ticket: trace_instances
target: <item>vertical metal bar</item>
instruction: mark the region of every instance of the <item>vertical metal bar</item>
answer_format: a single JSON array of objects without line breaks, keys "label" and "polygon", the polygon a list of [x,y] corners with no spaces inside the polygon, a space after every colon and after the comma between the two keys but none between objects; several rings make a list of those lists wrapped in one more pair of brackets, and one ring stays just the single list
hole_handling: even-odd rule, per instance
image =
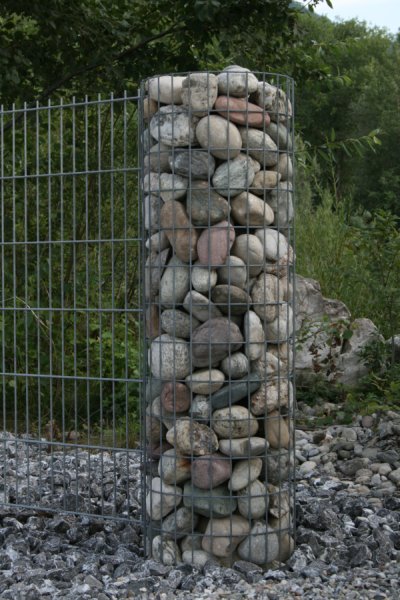
[{"label": "vertical metal bar", "polygon": [[[27,105],[25,101],[23,113],[23,158],[24,180],[24,189],[23,193],[24,201],[24,280],[24,311],[25,355],[25,375],[24,379],[25,385],[25,434],[29,434],[30,415],[29,398],[29,387],[30,383],[29,372],[29,354],[28,321],[28,309],[29,305],[28,286],[28,246],[29,242],[28,225],[28,179],[27,181],[28,167],[27,138]],[[28,497],[30,488],[30,453],[26,452],[27,470],[27,485]]]},{"label": "vertical metal bar", "polygon": [[[14,412],[14,434],[17,439],[18,433],[18,392],[19,380],[16,374],[18,369],[17,354],[17,303],[17,255],[16,248],[17,236],[18,220],[16,200],[16,141],[15,136],[16,132],[15,105],[13,103],[12,110],[12,200],[12,264],[13,284],[12,286],[13,292],[13,369],[14,373],[13,378]],[[19,482],[17,477],[15,481],[16,496],[17,502],[19,497]],[[18,473],[19,467],[19,453],[16,451],[16,464],[15,468]]]},{"label": "vertical metal bar", "polygon": [[[3,455],[6,456],[6,434],[8,425],[7,420],[7,400],[6,359],[6,321],[7,323],[5,308],[5,247],[2,242],[0,245],[1,267],[1,310],[0,315],[1,349],[2,388],[2,400],[3,422],[2,426],[3,434]],[[0,111],[0,177],[1,181],[0,196],[1,207],[0,211],[1,217],[1,241],[5,242],[5,186],[4,177],[5,173],[4,162],[4,106],[1,104]],[[7,498],[7,489],[8,485],[6,473],[6,465],[4,461],[2,467],[4,486],[4,497]]]}]

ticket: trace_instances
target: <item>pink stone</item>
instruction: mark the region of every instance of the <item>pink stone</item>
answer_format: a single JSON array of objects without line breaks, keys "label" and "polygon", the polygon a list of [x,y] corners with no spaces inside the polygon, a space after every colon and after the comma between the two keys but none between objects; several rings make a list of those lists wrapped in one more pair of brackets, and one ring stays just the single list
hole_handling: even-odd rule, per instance
[{"label": "pink stone", "polygon": [[210,489],[217,486],[230,479],[232,471],[231,460],[218,453],[197,458],[192,462],[192,484],[201,489]]},{"label": "pink stone", "polygon": [[235,234],[234,227],[226,221],[223,221],[205,230],[200,235],[197,245],[197,251],[200,264],[214,267],[223,265],[235,240]]},{"label": "pink stone", "polygon": [[179,382],[168,382],[163,385],[161,393],[161,402],[164,409],[169,412],[184,412],[188,410],[190,405],[190,398],[191,396],[189,388],[184,384]]},{"label": "pink stone", "polygon": [[270,123],[270,115],[260,107],[247,101],[247,98],[238,98],[223,96],[219,96],[215,103],[215,108],[219,113],[220,115],[234,123],[241,125],[248,125],[252,127],[259,127],[268,126]]},{"label": "pink stone", "polygon": [[174,249],[176,256],[182,261],[187,263],[192,260],[196,260],[197,256],[196,246],[198,237],[197,231],[191,227],[190,221],[184,207],[180,202],[172,200],[168,200],[164,204],[161,210],[161,227]]}]

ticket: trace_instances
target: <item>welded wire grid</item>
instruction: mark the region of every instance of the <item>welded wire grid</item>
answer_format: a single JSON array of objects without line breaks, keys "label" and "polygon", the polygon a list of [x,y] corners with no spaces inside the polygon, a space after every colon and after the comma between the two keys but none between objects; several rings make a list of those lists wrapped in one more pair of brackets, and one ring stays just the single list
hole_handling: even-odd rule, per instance
[{"label": "welded wire grid", "polygon": [[[233,215],[233,207],[239,191],[231,179],[231,153],[222,158],[216,152],[230,146],[230,140],[220,148],[202,145],[195,139],[187,143],[173,142],[182,106],[162,98],[166,76],[152,78],[153,94],[149,100],[149,80],[143,82],[141,89],[141,148],[143,215],[143,239],[147,239],[147,252],[143,253],[146,357],[144,364],[143,427],[142,441],[146,468],[143,481],[147,553],[170,564],[184,555],[185,561],[194,562],[196,550],[207,550],[224,564],[231,564],[238,558],[237,547],[249,534],[253,537],[246,559],[265,565],[273,560],[286,560],[292,551],[295,532],[294,441],[294,255],[288,252],[287,245],[294,249],[293,212],[294,179],[292,167],[294,163],[293,81],[285,75],[254,73],[260,83],[269,83],[285,93],[276,97],[270,128],[265,120],[258,131],[274,135],[277,158],[288,159],[281,167],[282,179],[255,192],[251,180],[245,186],[245,194],[254,193],[264,201],[265,211],[272,207],[275,213],[273,222],[267,226],[250,224],[248,214],[241,218]],[[229,328],[227,340],[215,339],[212,325],[202,342],[208,350],[204,362],[196,361],[196,330],[210,319],[221,316],[243,329],[243,315],[251,311],[262,315],[264,310],[275,311],[274,331],[269,327],[270,317],[264,322],[263,356],[269,353],[263,364],[255,360],[250,348],[256,341],[236,345]],[[227,393],[225,423],[229,429],[235,406],[251,409],[255,370],[269,410],[248,410],[242,424],[243,438],[269,437],[269,447],[254,454],[249,443],[238,457],[232,450],[237,435],[219,436],[217,448],[206,436],[199,448],[197,423],[217,431],[222,421],[216,410],[222,389]],[[220,262],[202,265],[207,282],[202,289],[195,281],[198,241],[205,230],[213,231],[220,226],[229,248],[232,228],[237,236],[250,235],[241,253],[247,274],[244,281],[238,282],[239,266],[229,258],[223,267]],[[187,153],[189,165],[200,152],[217,167],[226,162],[230,188],[224,194],[230,208],[220,225],[211,219],[211,204],[215,189],[212,170],[199,176],[179,168],[178,153]],[[231,471],[240,460],[247,461],[248,482],[258,479],[263,484],[257,493],[249,488],[232,489],[225,476],[224,484],[214,485],[211,474],[217,450],[219,463],[228,463]],[[279,233],[276,243],[276,262],[264,256],[262,265],[256,260],[250,242],[262,227]],[[266,145],[243,144],[241,154],[251,161],[257,151],[262,170],[269,170]],[[269,295],[270,280],[265,280],[261,301],[251,294],[257,279],[265,273],[274,273],[277,288],[273,300]],[[248,365],[241,377],[229,375],[229,361],[234,361],[238,349],[248,357]],[[207,461],[209,484],[200,489],[192,484],[192,478],[200,460]],[[205,221],[193,212],[193,197],[200,189],[204,192]],[[189,118],[197,116],[193,129],[203,117],[222,114],[211,105],[207,111],[196,115],[192,105],[183,108]],[[198,371],[212,369],[206,377],[201,391],[193,392],[191,388]],[[171,117],[171,141],[166,141],[163,121],[157,116],[160,110]],[[251,114],[251,108],[234,108],[227,90],[228,104],[223,117],[230,120],[230,112]],[[183,449],[180,426],[185,419],[189,421],[189,448]],[[188,375],[182,377],[180,366],[185,346],[189,356]],[[226,346],[225,365],[215,358],[216,348]],[[256,477],[249,472],[260,458],[262,462],[261,471]],[[185,234],[187,257],[177,259]],[[199,88],[188,77],[189,93],[197,94]],[[187,193],[179,194],[182,175],[187,181]],[[215,124],[208,120],[207,137],[211,140]],[[244,123],[244,140],[252,128],[246,117]],[[246,390],[237,402],[237,388],[244,383]],[[213,241],[209,234],[207,252],[211,257]],[[214,74],[208,73],[204,81],[207,89]],[[165,207],[169,202],[172,222],[165,215]],[[182,407],[182,395],[190,398],[187,407]],[[182,334],[182,320],[188,321],[186,333]],[[189,282],[182,293],[182,281],[186,277]],[[154,101],[154,79],[159,87]],[[170,295],[163,289],[169,279]],[[234,514],[240,514],[240,523],[235,522]],[[238,289],[245,294],[235,300]],[[182,221],[182,213],[186,213],[187,222]],[[218,380],[223,369],[223,384]],[[218,539],[225,549],[218,549]],[[252,98],[247,89],[244,97]]]},{"label": "welded wire grid", "polygon": [[137,163],[137,97],[120,97],[49,102],[45,105],[1,108],[0,117],[1,240],[0,369],[1,373],[0,504],[116,517],[126,519],[137,516],[137,502],[133,496],[132,473],[140,462],[137,446],[140,382],[140,213],[137,209],[138,170]]}]

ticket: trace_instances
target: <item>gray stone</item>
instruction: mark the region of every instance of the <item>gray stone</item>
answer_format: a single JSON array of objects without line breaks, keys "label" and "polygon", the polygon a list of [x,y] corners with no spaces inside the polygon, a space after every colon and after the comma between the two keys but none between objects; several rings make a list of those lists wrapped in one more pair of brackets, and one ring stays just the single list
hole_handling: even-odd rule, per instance
[{"label": "gray stone", "polygon": [[293,167],[291,159],[289,155],[285,153],[280,153],[278,163],[274,166],[272,168],[273,171],[276,171],[281,174],[281,181],[288,181],[292,180],[293,176]]},{"label": "gray stone", "polygon": [[229,516],[237,509],[237,501],[228,489],[224,484],[211,489],[203,490],[194,486],[191,481],[187,481],[184,486],[183,495],[183,503],[185,507],[192,509],[197,513],[206,517],[218,519]]},{"label": "gray stone", "polygon": [[274,219],[274,212],[264,200],[253,194],[247,191],[239,194],[231,200],[231,214],[237,224],[249,227],[258,227],[272,224]]},{"label": "gray stone", "polygon": [[182,82],[182,104],[191,108],[192,113],[198,116],[206,115],[213,107],[218,94],[218,81],[216,75],[209,73],[191,73]]},{"label": "gray stone", "polygon": [[197,150],[193,149],[189,150],[183,149],[177,149],[170,155],[169,162],[170,169],[172,172],[187,178],[192,179],[209,180],[215,171],[215,160],[212,155],[208,154],[206,150]]},{"label": "gray stone", "polygon": [[244,289],[247,279],[247,269],[246,264],[243,259],[232,255],[227,257],[225,264],[218,269],[218,283],[223,284],[233,285]]},{"label": "gray stone", "polygon": [[186,201],[187,212],[193,225],[200,226],[210,226],[225,220],[228,218],[230,210],[227,200],[220,195],[215,191],[211,189],[208,183],[204,181],[195,181],[190,187],[187,194],[187,203]]},{"label": "gray stone", "polygon": [[191,282],[193,287],[197,292],[204,293],[209,293],[212,288],[216,285],[217,281],[217,271],[208,267],[204,266],[199,263],[195,263],[191,271]]},{"label": "gray stone", "polygon": [[293,249],[288,242],[286,237],[277,230],[270,228],[256,230],[255,234],[262,244],[264,249],[264,253],[266,260],[277,263],[283,266],[286,266],[292,264],[294,260],[294,253]]},{"label": "gray stone", "polygon": [[265,129],[266,133],[274,140],[280,150],[286,150],[291,151],[293,147],[293,144],[291,132],[286,128],[284,124],[271,121],[269,125]]},{"label": "gray stone", "polygon": [[258,87],[258,81],[256,77],[249,69],[235,65],[227,67],[218,75],[218,91],[220,95],[226,95],[236,97],[246,97],[250,94],[257,91]]},{"label": "gray stone", "polygon": [[174,309],[166,309],[161,314],[161,326],[164,332],[170,335],[185,339],[189,338],[192,332],[201,323],[193,316],[191,317],[186,313],[180,310]]},{"label": "gray stone", "polygon": [[196,291],[192,290],[186,295],[183,302],[183,307],[191,317],[195,317],[199,322],[204,322],[210,319],[214,319],[222,316],[222,313],[216,305],[205,296]]},{"label": "gray stone", "polygon": [[271,191],[268,199],[268,203],[274,212],[274,225],[279,228],[282,229],[288,228],[294,217],[293,200],[293,188],[291,182],[280,182],[277,188]]},{"label": "gray stone", "polygon": [[191,371],[189,344],[184,340],[179,338],[175,338],[167,334],[163,334],[153,340],[148,355],[148,360],[152,373],[154,377],[166,380],[175,379],[184,379]]},{"label": "gray stone", "polygon": [[249,234],[242,234],[237,237],[231,249],[231,254],[241,259],[246,264],[250,277],[254,277],[260,274],[264,263],[264,252],[263,247],[259,239],[255,235]]},{"label": "gray stone", "polygon": [[209,395],[220,389],[224,382],[225,378],[223,373],[217,369],[205,369],[192,372],[185,380],[186,385],[196,394]]},{"label": "gray stone", "polygon": [[167,539],[163,536],[158,535],[153,538],[152,543],[152,555],[154,559],[167,566],[170,566],[178,564],[181,562],[181,555],[179,549],[177,545],[173,540]]},{"label": "gray stone", "polygon": [[253,361],[261,357],[265,352],[265,337],[263,325],[259,316],[253,311],[249,310],[244,316],[243,331],[246,345],[245,346],[245,351],[247,356],[250,361]]},{"label": "gray stone", "polygon": [[239,379],[249,372],[249,363],[248,359],[246,355],[240,352],[236,352],[227,357],[221,361],[220,367],[223,372],[228,378],[233,379]]},{"label": "gray stone", "polygon": [[152,300],[159,292],[161,279],[169,253],[169,249],[165,249],[159,254],[155,252],[151,252],[146,260],[145,269],[145,294],[146,300]]},{"label": "gray stone", "polygon": [[167,441],[176,448],[179,453],[183,455],[194,456],[202,456],[215,452],[218,448],[218,440],[213,430],[207,426],[196,422],[187,418],[177,419],[174,427],[169,430],[166,435]]},{"label": "gray stone", "polygon": [[245,407],[235,405],[231,407],[215,410],[212,415],[212,427],[219,437],[224,439],[235,438],[242,438],[246,436],[251,437],[257,433],[258,429],[258,422]]},{"label": "gray stone", "polygon": [[219,440],[219,449],[221,453],[237,458],[242,458],[246,457],[263,455],[265,453],[268,446],[266,439],[261,437],[244,437],[246,438],[224,439]]},{"label": "gray stone", "polygon": [[238,550],[239,556],[244,560],[256,563],[257,564],[264,565],[275,561],[279,555],[279,539],[277,533],[263,522],[257,521],[251,529],[248,537],[239,545]]},{"label": "gray stone", "polygon": [[257,374],[249,373],[240,380],[232,381],[213,394],[211,399],[211,403],[213,410],[224,408],[232,405],[242,400],[242,399],[250,397],[250,395],[260,387],[260,380]]},{"label": "gray stone", "polygon": [[190,274],[188,265],[186,264],[176,257],[172,257],[165,268],[160,283],[160,303],[165,306],[171,305],[175,307],[175,305],[181,303],[189,290],[190,284]]},{"label": "gray stone", "polygon": [[144,197],[144,223],[146,229],[152,232],[158,231],[160,228],[160,220],[161,208],[163,205],[163,200],[157,196],[151,194]]},{"label": "gray stone", "polygon": [[158,472],[162,480],[167,484],[178,484],[188,480],[191,476],[191,462],[188,458],[178,455],[174,447],[167,450],[161,455],[158,466]]},{"label": "gray stone", "polygon": [[245,290],[234,285],[220,284],[212,289],[211,296],[212,300],[221,312],[229,316],[232,315],[241,315],[247,311],[252,300]]},{"label": "gray stone", "polygon": [[163,533],[175,538],[175,537],[179,538],[191,533],[196,528],[199,517],[190,509],[186,507],[181,507],[169,514],[163,521],[161,526]]},{"label": "gray stone", "polygon": [[248,520],[264,518],[264,520],[267,516],[268,500],[268,496],[265,484],[255,478],[250,484],[243,488],[238,493],[238,510],[242,516]]},{"label": "gray stone", "polygon": [[225,456],[217,453],[218,454],[207,455],[195,459],[192,464],[192,481],[193,485],[201,489],[210,489],[220,485],[230,479],[232,470],[231,460]]},{"label": "gray stone", "polygon": [[212,410],[210,401],[208,396],[198,394],[194,397],[191,404],[190,411],[190,416],[194,419],[203,422],[207,423],[210,421]]},{"label": "gray stone", "polygon": [[218,363],[231,353],[240,349],[243,343],[243,337],[238,326],[224,317],[214,319],[210,319],[198,327],[193,334],[192,339],[192,362],[193,366],[198,367],[212,366]]},{"label": "gray stone", "polygon": [[201,147],[209,151],[214,156],[219,159],[225,160],[232,159],[238,155],[242,146],[242,139],[238,129],[234,124],[220,116],[214,115],[211,115],[201,118],[196,128],[196,137]]},{"label": "gray stone", "polygon": [[251,295],[253,302],[253,309],[263,321],[269,323],[275,320],[278,315],[278,303],[283,300],[283,292],[282,288],[279,284],[278,278],[270,274],[262,273],[257,279],[257,280],[251,291]]},{"label": "gray stone", "polygon": [[168,248],[170,248],[169,240],[163,231],[158,231],[150,236],[146,241],[146,247],[149,251],[159,253]]},{"label": "gray stone", "polygon": [[[275,381],[267,381],[261,384],[260,388],[251,396],[250,409],[253,415],[258,416],[271,412],[284,407],[287,407],[289,403],[289,398],[292,399],[293,395],[292,384],[285,379],[280,379]],[[264,379],[268,377],[265,373],[262,377]]]},{"label": "gray stone", "polygon": [[162,76],[154,77],[148,80],[148,89],[149,97],[154,100],[166,104],[182,104],[182,86],[185,78],[182,76],[176,76],[164,75]]},{"label": "gray stone", "polygon": [[231,478],[228,484],[228,488],[233,492],[241,490],[257,479],[262,471],[263,463],[262,458],[254,457],[247,460],[242,460],[235,462]]},{"label": "gray stone", "polygon": [[268,442],[271,448],[279,449],[284,448],[289,448],[290,442],[290,437],[289,428],[286,420],[280,415],[278,411],[271,411],[268,415],[265,422],[266,436]]},{"label": "gray stone", "polygon": [[180,487],[166,484],[158,477],[152,479],[151,485],[151,489],[146,497],[146,510],[149,517],[154,520],[160,520],[171,512],[175,507],[179,505],[182,499],[182,490]]},{"label": "gray stone", "polygon": [[166,202],[172,200],[180,200],[184,198],[186,194],[188,186],[188,179],[185,178],[173,173],[162,173],[158,176],[158,182],[154,185],[159,188],[153,186],[152,193],[160,194],[159,195],[165,203]]},{"label": "gray stone", "polygon": [[287,303],[282,303],[278,308],[276,318],[272,321],[265,323],[265,331],[266,341],[275,344],[280,344],[288,341],[291,337],[294,329],[293,310],[291,306]]},{"label": "gray stone", "polygon": [[144,166],[145,172],[151,172],[159,174],[164,173],[169,173],[171,170],[169,163],[169,159],[170,147],[166,145],[161,143],[157,143],[152,146],[149,151],[144,157]]},{"label": "gray stone", "polygon": [[269,135],[258,129],[240,127],[239,130],[242,140],[244,150],[245,148],[249,154],[260,163],[263,168],[276,166],[279,156],[277,147],[275,143]]},{"label": "gray stone", "polygon": [[212,555],[207,552],[203,550],[187,550],[182,553],[182,559],[184,563],[192,565],[198,569],[201,570],[208,561],[212,560]]},{"label": "gray stone", "polygon": [[249,521],[239,515],[231,515],[230,517],[218,519],[210,519],[204,534],[202,541],[202,546],[204,550],[218,557],[230,557],[240,542],[249,534],[250,526]]},{"label": "gray stone", "polygon": [[291,103],[286,94],[283,90],[266,82],[260,82],[256,92],[254,95],[254,100],[256,104],[266,109],[269,113],[272,121],[277,122],[286,122],[292,115],[292,108]]},{"label": "gray stone", "polygon": [[229,198],[236,196],[247,189],[251,184],[255,175],[254,168],[252,163],[245,154],[240,154],[234,158],[223,163],[217,167],[213,176],[212,181],[214,187],[217,192],[223,196]]},{"label": "gray stone", "polygon": [[149,127],[152,137],[158,141],[168,146],[188,146],[193,144],[196,136],[195,132],[198,120],[195,116],[190,115],[187,109],[179,106],[168,105],[161,107],[159,111],[152,117]]},{"label": "gray stone", "polygon": [[270,170],[261,170],[256,173],[252,183],[249,189],[255,195],[263,197],[263,199],[268,200],[270,191],[276,188],[281,178],[281,174]]}]

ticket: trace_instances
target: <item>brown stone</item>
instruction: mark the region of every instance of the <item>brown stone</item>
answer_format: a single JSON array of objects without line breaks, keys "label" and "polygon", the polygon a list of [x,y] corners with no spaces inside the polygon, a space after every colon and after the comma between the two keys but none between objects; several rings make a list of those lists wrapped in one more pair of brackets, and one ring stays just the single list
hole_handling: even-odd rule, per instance
[{"label": "brown stone", "polygon": [[239,328],[236,324],[224,317],[219,317],[207,321],[197,328],[193,333],[191,346],[192,348],[192,363],[194,367],[203,367],[216,365],[227,356],[240,349],[244,340],[241,332]]},{"label": "brown stone", "polygon": [[163,408],[170,413],[179,412],[178,413],[187,411],[190,407],[191,395],[190,391],[186,385],[180,382],[168,382],[163,385],[161,393],[161,403]]},{"label": "brown stone", "polygon": [[290,443],[290,438],[289,429],[286,420],[280,415],[278,411],[272,411],[268,416],[266,420],[266,436],[269,443],[272,448],[280,449],[281,448],[288,448]]},{"label": "brown stone", "polygon": [[281,178],[281,174],[277,172],[270,170],[261,170],[255,174],[255,175],[250,188],[249,189],[252,193],[259,196],[263,196],[265,192],[269,192],[271,189],[275,189],[279,182]]},{"label": "brown stone", "polygon": [[171,200],[165,202],[161,210],[161,226],[174,249],[176,256],[185,263],[197,259],[197,251],[196,247],[197,243],[198,235],[197,231],[191,227],[190,221],[183,205],[177,201]]},{"label": "brown stone", "polygon": [[235,234],[234,227],[230,225],[227,221],[223,221],[210,228],[203,231],[200,236],[197,245],[197,250],[200,264],[213,267],[224,265],[231,247],[235,240]]},{"label": "brown stone", "polygon": [[156,304],[152,304],[146,308],[146,334],[148,338],[153,339],[161,334],[160,322],[159,317],[159,309]]},{"label": "brown stone", "polygon": [[215,108],[220,115],[232,122],[241,125],[247,125],[258,128],[259,127],[268,126],[270,122],[270,116],[260,107],[250,102],[245,98],[237,98],[230,96],[219,96],[215,103]]},{"label": "brown stone", "polygon": [[194,459],[192,466],[192,481],[195,486],[201,489],[210,489],[215,487],[230,479],[232,471],[231,461],[228,457],[218,454],[213,454]]}]

